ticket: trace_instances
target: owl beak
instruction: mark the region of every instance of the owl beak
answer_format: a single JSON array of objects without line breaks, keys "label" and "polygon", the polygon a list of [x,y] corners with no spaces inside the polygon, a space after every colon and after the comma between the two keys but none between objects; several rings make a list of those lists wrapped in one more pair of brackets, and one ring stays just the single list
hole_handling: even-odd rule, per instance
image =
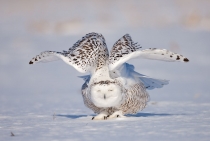
[{"label": "owl beak", "polygon": [[106,99],[106,95],[104,93],[104,99]]}]

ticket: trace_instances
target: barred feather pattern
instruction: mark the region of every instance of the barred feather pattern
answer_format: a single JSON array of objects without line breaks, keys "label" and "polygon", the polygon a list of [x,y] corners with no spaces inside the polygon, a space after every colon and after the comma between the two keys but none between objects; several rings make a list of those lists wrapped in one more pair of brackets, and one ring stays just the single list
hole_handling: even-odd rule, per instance
[{"label": "barred feather pattern", "polygon": [[121,38],[114,44],[112,49],[110,53],[109,62],[109,64],[113,64],[118,61],[119,61],[120,58],[126,55],[136,51],[140,49],[141,48],[143,48],[137,43],[133,42],[133,41],[130,35],[128,34],[126,34]]},{"label": "barred feather pattern", "polygon": [[82,93],[83,101],[85,105],[85,106],[94,111],[94,113],[100,113],[101,109],[102,110],[104,109],[95,106],[94,103],[93,103],[88,95],[89,95],[88,92],[88,86],[89,80],[86,80],[84,84],[82,86]]},{"label": "barred feather pattern", "polygon": [[105,65],[106,65],[109,57],[109,53],[106,45],[105,40],[102,34],[96,33],[91,33],[87,34],[79,40],[67,51],[60,52],[54,51],[45,51],[30,60],[29,64],[34,64],[40,62],[48,62],[57,60],[61,59],[68,64],[72,66],[78,70],[78,71],[83,73],[88,72],[94,72],[100,69]]},{"label": "barred feather pattern", "polygon": [[109,54],[105,41],[105,40],[102,34],[96,33],[92,32],[94,33],[85,34],[87,35],[81,38],[83,39],[77,41],[69,50],[66,54],[72,59],[74,64],[75,63],[79,65],[84,69],[93,67],[94,69],[96,66],[96,70],[100,69],[101,67],[105,65],[107,58],[108,60]]},{"label": "barred feather pattern", "polygon": [[138,112],[139,110],[143,110],[146,106],[146,105],[149,100],[149,95],[146,90],[143,84],[141,83],[142,82],[135,84],[127,89],[127,93],[125,95],[124,101],[125,100],[121,105],[120,108],[122,110],[123,114],[134,114]]}]

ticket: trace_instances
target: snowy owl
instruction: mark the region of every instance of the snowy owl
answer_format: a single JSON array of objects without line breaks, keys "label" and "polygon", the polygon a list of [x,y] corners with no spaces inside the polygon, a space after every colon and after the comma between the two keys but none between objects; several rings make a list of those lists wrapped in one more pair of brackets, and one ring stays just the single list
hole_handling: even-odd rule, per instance
[{"label": "snowy owl", "polygon": [[133,42],[131,36],[128,34],[125,35],[116,42],[110,52],[110,55],[107,48],[105,40],[102,34],[94,33],[88,33],[83,38],[78,41],[67,51],[60,52],[54,51],[45,51],[41,53],[32,59],[28,64],[34,64],[40,62],[48,62],[57,60],[61,59],[66,63],[74,67],[78,71],[82,73],[90,73],[90,75],[81,76],[85,82],[82,86],[81,92],[85,105],[96,113],[99,114],[92,118],[94,120],[102,120],[114,118],[119,117],[123,117],[127,114],[135,114],[140,110],[144,109],[149,99],[149,96],[146,90],[147,89],[161,88],[164,85],[168,84],[168,80],[155,79],[141,74],[135,71],[134,70],[134,66],[127,63],[126,62],[131,59],[136,58],[141,58],[165,61],[172,61],[188,62],[189,60],[180,54],[174,53],[165,49],[159,49],[153,48],[142,50],[140,50],[141,46],[137,43]]}]

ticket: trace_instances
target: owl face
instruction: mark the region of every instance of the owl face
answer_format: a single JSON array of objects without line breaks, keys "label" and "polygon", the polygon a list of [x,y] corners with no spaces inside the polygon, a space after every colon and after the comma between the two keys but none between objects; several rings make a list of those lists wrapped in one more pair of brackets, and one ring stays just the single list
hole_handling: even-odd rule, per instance
[{"label": "owl face", "polygon": [[91,87],[91,99],[94,104],[98,107],[115,107],[119,105],[122,99],[122,95],[121,88],[117,85],[113,83],[109,84],[97,84]]}]

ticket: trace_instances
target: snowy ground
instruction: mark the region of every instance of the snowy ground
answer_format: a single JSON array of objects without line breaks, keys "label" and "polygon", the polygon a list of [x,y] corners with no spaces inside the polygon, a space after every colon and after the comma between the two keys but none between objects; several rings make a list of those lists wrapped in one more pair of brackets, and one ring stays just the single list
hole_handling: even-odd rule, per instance
[{"label": "snowy ground", "polygon": [[[193,0],[186,1],[176,0],[170,1],[162,0],[158,3],[146,1],[114,1],[108,0],[103,2],[93,1],[71,1],[67,0],[59,1],[43,0],[29,1],[25,0],[13,1],[6,0],[1,2],[0,7],[0,127],[0,141],[17,140],[23,141],[34,140],[80,140],[144,140],[178,140],[182,141],[195,140],[210,140],[210,74],[210,16],[210,2],[203,0],[199,1]],[[83,75],[61,61],[46,64],[28,65],[30,59],[42,51],[49,50],[54,50],[59,51],[66,50],[85,34],[93,31],[104,34],[109,50],[116,40],[117,40],[127,32],[132,36],[133,40],[138,42],[145,48],[165,48],[184,55],[190,59],[190,63],[170,63],[154,61],[140,60],[133,60],[128,62],[135,65],[136,69],[141,73],[153,77],[171,80],[169,84],[161,89],[157,89],[149,91],[151,99],[147,107],[136,115],[129,115],[125,118],[121,119],[102,121],[92,121],[93,112],[84,106],[80,92],[80,87],[84,81],[75,76]],[[15,136],[10,136],[12,132]]]},{"label": "snowy ground", "polygon": [[[209,140],[210,127],[209,123],[210,119],[210,104],[205,103],[203,104],[199,104],[191,102],[150,102],[147,108],[142,112],[135,115],[130,115],[126,118],[113,120],[101,121],[92,121],[92,112],[86,112],[74,106],[73,108],[58,110],[60,109],[51,109],[50,107],[45,109],[41,108],[37,108],[36,111],[31,111],[31,108],[26,107],[24,111],[20,112],[18,108],[16,108],[11,111],[5,110],[0,116],[1,124],[0,131],[0,135],[3,140],[10,140],[12,139],[21,141],[26,140],[44,140],[42,141],[51,140],[100,140],[104,141],[109,140],[124,140],[122,141],[133,140],[135,141],[140,140],[190,140],[194,141],[201,140]],[[12,132],[15,136],[11,137],[9,132]],[[54,115],[52,110],[56,110]]]}]

